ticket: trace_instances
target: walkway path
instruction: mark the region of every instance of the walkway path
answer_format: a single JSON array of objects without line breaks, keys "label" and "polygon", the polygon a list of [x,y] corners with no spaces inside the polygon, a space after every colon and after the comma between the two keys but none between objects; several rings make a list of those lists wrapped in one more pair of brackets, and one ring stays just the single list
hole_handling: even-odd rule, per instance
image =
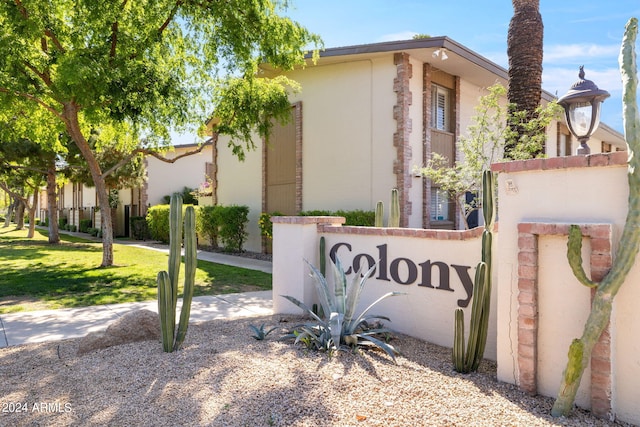
[{"label": "walkway path", "polygon": [[[128,312],[144,308],[157,312],[157,301],[123,303],[77,308],[13,313],[0,315],[0,348],[15,345],[81,337],[90,332],[104,329],[116,318]],[[244,293],[194,297],[191,309],[190,321],[197,322],[223,318],[240,317],[272,314],[272,290]],[[271,262],[249,258],[202,251],[198,251],[198,259],[271,273]],[[140,247],[167,252],[169,248],[157,244],[131,241],[123,242],[116,241],[116,244],[129,244]],[[85,238],[85,233],[78,236]]]}]

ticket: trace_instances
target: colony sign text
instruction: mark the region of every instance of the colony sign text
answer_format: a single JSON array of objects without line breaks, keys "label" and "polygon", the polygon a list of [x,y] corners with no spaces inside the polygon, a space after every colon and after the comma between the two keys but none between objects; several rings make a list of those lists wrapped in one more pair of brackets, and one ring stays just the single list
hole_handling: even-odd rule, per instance
[{"label": "colony sign text", "polygon": [[[473,281],[469,273],[471,266],[466,266],[446,263],[439,261],[426,260],[422,262],[415,262],[409,258],[401,257],[392,258],[389,254],[388,244],[376,245],[377,252],[375,256],[367,253],[360,253],[353,256],[351,265],[344,273],[349,274],[359,271],[365,271],[370,268],[378,261],[378,264],[373,274],[377,280],[393,282],[402,285],[414,285],[417,281],[417,286],[425,287],[443,291],[454,292],[450,281],[451,269],[456,274],[460,281],[466,294],[464,299],[458,299],[457,303],[459,307],[466,307],[470,302],[473,291]],[[347,259],[345,252],[352,253],[352,245],[345,242],[333,244],[329,253],[331,259],[335,262],[336,258]],[[439,278],[438,283],[434,284],[432,280],[432,274],[436,267]]]}]

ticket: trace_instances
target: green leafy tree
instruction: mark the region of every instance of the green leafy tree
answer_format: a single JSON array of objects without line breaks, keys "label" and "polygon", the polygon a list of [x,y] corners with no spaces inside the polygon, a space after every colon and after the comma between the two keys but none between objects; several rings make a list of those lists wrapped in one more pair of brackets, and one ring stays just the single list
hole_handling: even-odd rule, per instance
[{"label": "green leafy tree", "polygon": [[[504,149],[507,141],[516,141],[510,152],[511,159],[528,159],[541,155],[546,139],[545,129],[551,121],[559,116],[561,109],[556,102],[550,102],[545,108],[539,107],[536,111],[536,117],[529,120],[524,112],[510,113],[511,106],[502,102],[506,93],[504,86],[496,84],[488,88],[489,93],[480,98],[480,103],[475,108],[476,113],[465,135],[460,137],[458,142],[462,156],[455,163],[453,167],[449,167],[450,159],[438,153],[433,153],[425,168],[420,170],[423,176],[427,177],[454,201],[458,210],[462,213],[465,228],[468,228],[468,216],[481,207],[477,196],[468,201],[466,195],[470,193],[477,195],[482,187],[482,174],[484,170],[489,170],[492,163],[504,161]],[[514,123],[528,131],[519,135],[514,130]]]},{"label": "green leafy tree", "polygon": [[[33,238],[35,234],[35,211],[37,207],[37,199],[40,187],[45,183],[45,175],[41,170],[24,165],[19,166],[13,162],[7,161],[7,157],[3,156],[3,160],[0,166],[0,188],[9,194],[22,205],[23,209],[16,209],[16,217],[17,229],[23,229],[24,208],[27,210],[29,219],[28,238]],[[35,146],[35,144],[31,144],[21,143],[21,148],[26,145]],[[0,151],[4,156],[6,152],[0,146]],[[24,162],[29,162],[29,158],[24,158]]]},{"label": "green leafy tree", "polygon": [[[57,213],[56,186],[58,161],[67,152],[67,148],[60,136],[64,130],[62,124],[57,121],[47,112],[28,100],[19,98],[15,98],[5,101],[0,110],[0,152],[2,156],[0,167],[7,169],[28,171],[46,176],[46,185],[48,208],[49,243],[58,243],[59,239]],[[21,201],[20,206],[25,206]]]},{"label": "green leafy tree", "polygon": [[[213,110],[218,120],[214,138],[221,133],[231,135],[230,144],[238,157],[242,158],[245,150],[254,148],[249,135],[256,129],[261,136],[267,136],[274,118],[281,121],[288,112],[288,89],[296,86],[282,76],[273,80],[259,74],[259,65],[264,62],[284,71],[305,64],[305,49],[321,44],[319,38],[291,20],[278,14],[288,4],[284,0],[232,0],[223,2],[183,0],[96,1],[92,0],[27,1],[15,0],[0,3],[0,58],[0,108],[16,112],[11,106],[17,99],[31,103],[30,111],[46,111],[60,123],[84,157],[93,180],[100,206],[109,206],[107,176],[120,166],[119,162],[107,171],[102,169],[96,154],[100,149],[99,143],[93,148],[90,142],[92,132],[106,128],[119,136],[107,140],[116,140],[123,144],[121,152],[130,151],[122,160],[125,164],[137,154],[161,155],[161,148],[170,144],[170,130],[186,131],[200,124]],[[102,266],[113,265],[113,232],[110,209],[101,209],[104,230]]]}]

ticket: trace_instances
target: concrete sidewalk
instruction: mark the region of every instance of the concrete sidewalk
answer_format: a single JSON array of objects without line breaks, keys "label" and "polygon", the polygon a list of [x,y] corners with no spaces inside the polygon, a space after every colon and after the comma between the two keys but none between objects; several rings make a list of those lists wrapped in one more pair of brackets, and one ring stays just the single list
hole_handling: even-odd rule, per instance
[{"label": "concrete sidewalk", "polygon": [[[69,309],[47,310],[27,312],[20,312],[0,315],[0,348],[15,345],[81,337],[90,332],[102,330],[118,317],[128,312],[140,309],[147,309],[158,312],[157,300],[145,302],[103,305]],[[194,297],[191,305],[190,322],[196,322],[217,319],[272,314],[272,291],[254,292]],[[198,250],[198,259],[238,267],[272,273],[272,263],[268,261]],[[153,242],[115,240],[114,244],[124,244],[169,253],[168,246]],[[100,241],[85,234],[61,231],[61,233],[73,235],[90,240]]]},{"label": "concrete sidewalk", "polygon": [[[216,252],[210,252],[201,250],[197,250],[197,258],[201,260],[238,267],[265,272],[271,274],[272,272],[272,262],[240,256],[229,255]],[[146,243],[135,241],[116,241],[115,244],[125,244],[131,246],[143,248],[162,252],[169,253],[168,245],[164,245],[155,243]]]},{"label": "concrete sidewalk", "polygon": [[[13,313],[0,316],[0,348],[15,345],[81,337],[90,332],[97,331],[104,329],[114,320],[128,312],[140,309],[146,309],[156,312],[158,311],[157,301],[142,302],[94,306],[70,309],[49,310]],[[265,315],[272,315],[272,291],[260,291],[254,292],[195,297],[192,302],[190,317],[190,322],[197,322],[225,318]]]}]

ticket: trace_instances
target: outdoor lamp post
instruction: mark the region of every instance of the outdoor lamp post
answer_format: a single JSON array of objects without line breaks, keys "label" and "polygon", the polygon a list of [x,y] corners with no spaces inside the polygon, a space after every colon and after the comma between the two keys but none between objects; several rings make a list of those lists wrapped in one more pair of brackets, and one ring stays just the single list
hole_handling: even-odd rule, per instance
[{"label": "outdoor lamp post", "polygon": [[580,142],[580,146],[577,150],[577,155],[586,155],[591,153],[587,142],[600,123],[600,108],[603,101],[611,95],[607,91],[599,89],[593,81],[585,79],[584,66],[580,66],[579,79],[576,83],[574,83],[568,92],[558,100],[558,104],[564,108],[567,123],[570,131]]}]

